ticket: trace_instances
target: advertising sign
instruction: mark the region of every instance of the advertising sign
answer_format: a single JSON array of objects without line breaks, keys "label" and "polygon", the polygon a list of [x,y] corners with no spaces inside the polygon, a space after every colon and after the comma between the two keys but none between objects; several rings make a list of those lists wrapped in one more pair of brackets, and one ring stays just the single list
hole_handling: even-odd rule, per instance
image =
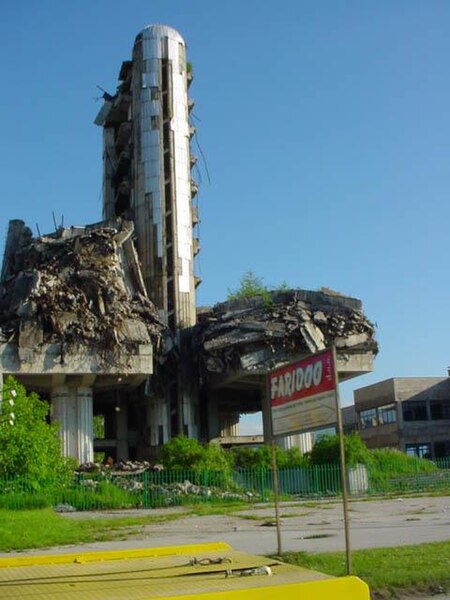
[{"label": "advertising sign", "polygon": [[336,384],[332,349],[328,350],[298,361],[287,366],[281,367],[268,373],[268,385],[272,422],[272,436],[288,435],[314,429],[332,424],[337,422]]}]

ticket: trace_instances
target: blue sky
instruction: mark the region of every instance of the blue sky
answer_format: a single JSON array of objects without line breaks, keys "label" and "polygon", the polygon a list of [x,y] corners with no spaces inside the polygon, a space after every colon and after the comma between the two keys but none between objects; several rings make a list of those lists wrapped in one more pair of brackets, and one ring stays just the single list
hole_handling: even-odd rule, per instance
[{"label": "blue sky", "polygon": [[203,279],[197,303],[213,304],[239,285],[242,274],[250,268],[270,286],[285,281],[291,285],[314,289],[325,286],[362,299],[368,316],[376,323],[380,349],[373,373],[342,386],[343,402],[351,401],[351,389],[393,376],[444,376],[449,363],[450,316],[448,263],[450,128],[450,35],[450,3],[445,0],[313,0],[309,1],[203,0],[105,1],[3,0],[0,12],[0,56],[3,84],[0,105],[2,115],[0,237],[2,247],[9,218],[22,218],[35,230],[36,222],[42,232],[53,230],[52,212],[67,225],[98,221],[101,214],[101,130],[92,123],[100,106],[98,85],[114,92],[121,61],[130,58],[135,35],[148,23],[165,23],[178,29],[186,40],[195,75],[192,91],[200,143],[206,157],[211,183],[201,165],[201,251],[198,270]]}]

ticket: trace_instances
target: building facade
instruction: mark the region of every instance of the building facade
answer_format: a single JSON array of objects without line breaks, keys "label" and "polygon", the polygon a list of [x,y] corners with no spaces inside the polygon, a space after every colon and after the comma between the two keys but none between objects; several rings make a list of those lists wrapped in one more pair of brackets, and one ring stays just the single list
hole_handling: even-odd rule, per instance
[{"label": "building facade", "polygon": [[354,398],[358,427],[361,437],[369,448],[396,448],[410,455],[434,459],[450,456],[450,378],[421,378],[409,377],[407,378],[393,378],[355,390]]}]

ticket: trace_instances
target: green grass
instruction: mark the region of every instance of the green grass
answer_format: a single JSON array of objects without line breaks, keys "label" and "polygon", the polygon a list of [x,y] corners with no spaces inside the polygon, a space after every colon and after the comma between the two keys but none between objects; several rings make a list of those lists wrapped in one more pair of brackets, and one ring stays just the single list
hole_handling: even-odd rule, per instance
[{"label": "green grass", "polygon": [[[405,546],[354,551],[352,555],[353,573],[368,583],[372,592],[385,595],[394,595],[399,592],[420,591],[432,592],[442,588],[446,590],[450,589],[450,541],[435,543],[423,544],[415,546]],[[333,575],[340,576],[345,574],[345,553],[325,553],[317,554],[303,552],[295,553],[291,552],[282,554],[281,560]]]},{"label": "green grass", "polygon": [[123,539],[129,536],[138,534],[144,526],[148,524],[173,520],[181,518],[182,514],[170,514],[161,516],[133,517],[128,517],[109,519],[104,518],[83,520],[73,520],[54,513],[51,509],[31,510],[15,511],[0,509],[0,551],[18,551],[26,549],[85,543],[118,539]]},{"label": "green grass", "polygon": [[232,514],[238,511],[244,510],[248,510],[249,508],[248,504],[244,502],[232,502],[228,501],[226,504],[216,503],[209,503],[199,504],[193,507],[188,513],[199,516],[214,515],[227,515]]}]

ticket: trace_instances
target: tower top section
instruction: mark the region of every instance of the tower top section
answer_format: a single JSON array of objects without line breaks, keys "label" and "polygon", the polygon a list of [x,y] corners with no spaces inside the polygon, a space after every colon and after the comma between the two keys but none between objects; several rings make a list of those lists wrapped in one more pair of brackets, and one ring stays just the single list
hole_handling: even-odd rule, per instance
[{"label": "tower top section", "polygon": [[178,31],[171,27],[166,25],[158,24],[153,24],[147,26],[138,34],[137,39],[141,36],[145,39],[168,38],[183,44],[185,43],[183,38]]}]

